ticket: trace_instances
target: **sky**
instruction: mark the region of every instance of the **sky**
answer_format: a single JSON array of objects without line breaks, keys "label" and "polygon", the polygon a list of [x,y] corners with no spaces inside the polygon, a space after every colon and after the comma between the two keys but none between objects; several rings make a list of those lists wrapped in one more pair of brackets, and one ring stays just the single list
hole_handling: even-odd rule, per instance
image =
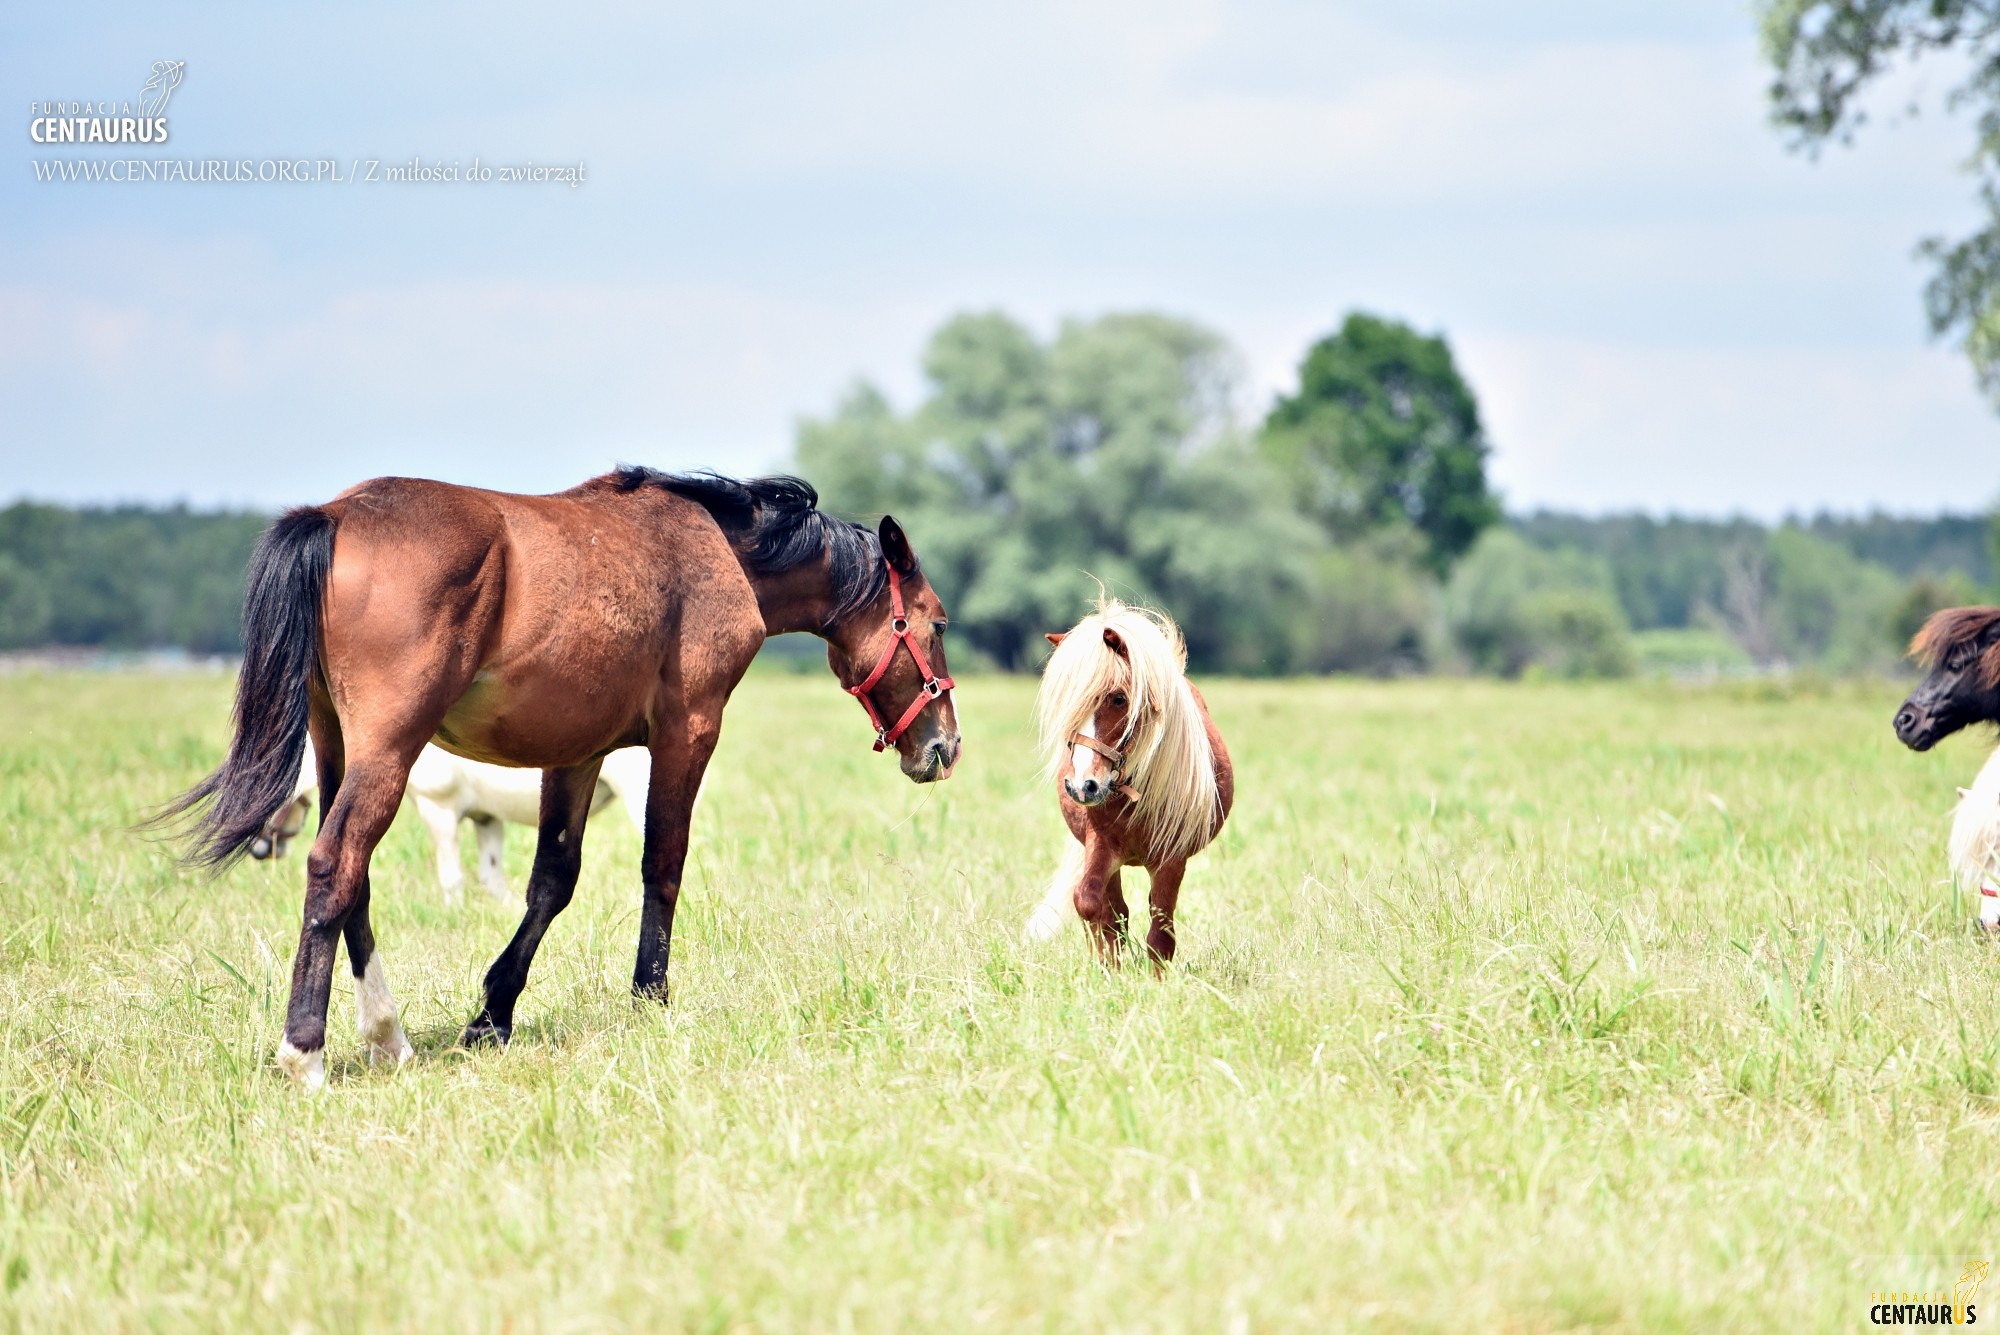
[{"label": "sky", "polygon": [[[414,474],[516,490],[557,490],[622,461],[745,472],[784,465],[798,420],[827,413],[858,377],[914,405],[926,336],[955,311],[1000,307],[1048,334],[1066,317],[1155,308],[1207,324],[1241,352],[1240,415],[1251,423],[1288,387],[1304,349],[1358,307],[1447,335],[1484,408],[1494,479],[1510,508],[1705,514],[1973,510],[2000,498],[2000,425],[1957,350],[1926,335],[1916,243],[1976,224],[1967,125],[1939,111],[1948,67],[1901,74],[1854,147],[1793,154],[1769,123],[1753,16],[1744,0],[1456,0],[871,4],[537,6],[260,4],[9,7],[0,21],[0,81],[18,117],[0,172],[0,498],[273,505],[323,499],[369,475]],[[134,99],[156,59],[185,60],[165,147],[42,147],[28,137],[37,102]],[[48,181],[36,167],[75,160],[307,163],[312,181]],[[579,168],[582,181],[501,179],[526,164]],[[460,180],[388,180],[415,159]]]}]

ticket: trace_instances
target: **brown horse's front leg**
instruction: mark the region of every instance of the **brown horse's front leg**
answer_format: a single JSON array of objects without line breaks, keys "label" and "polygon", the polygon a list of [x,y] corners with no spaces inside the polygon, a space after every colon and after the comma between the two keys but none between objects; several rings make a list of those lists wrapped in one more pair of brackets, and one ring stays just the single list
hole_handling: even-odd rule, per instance
[{"label": "brown horse's front leg", "polygon": [[541,940],[551,922],[570,902],[580,870],[583,835],[598,777],[599,761],[593,760],[567,769],[544,771],[537,846],[526,894],[527,908],[513,938],[485,975],[483,1008],[465,1030],[461,1041],[468,1046],[485,1043],[506,1044],[512,1033],[514,1009]]},{"label": "brown horse's front leg", "polygon": [[668,998],[668,975],[673,925],[689,842],[692,811],[705,770],[718,739],[720,706],[711,715],[690,720],[690,731],[681,738],[661,737],[652,745],[652,764],[645,814],[645,849],[642,862],[643,898],[639,939],[632,985],[635,996],[665,1002]]},{"label": "brown horse's front leg", "polygon": [[1149,900],[1150,926],[1146,942],[1149,955],[1158,971],[1174,958],[1176,943],[1174,931],[1174,918],[1179,890],[1186,868],[1186,859],[1177,859],[1149,869],[1150,881]]},{"label": "brown horse's front leg", "polygon": [[1084,869],[1073,896],[1076,911],[1087,925],[1102,962],[1115,966],[1128,919],[1128,909],[1122,893],[1120,869],[1116,852],[1092,830],[1086,832]]}]

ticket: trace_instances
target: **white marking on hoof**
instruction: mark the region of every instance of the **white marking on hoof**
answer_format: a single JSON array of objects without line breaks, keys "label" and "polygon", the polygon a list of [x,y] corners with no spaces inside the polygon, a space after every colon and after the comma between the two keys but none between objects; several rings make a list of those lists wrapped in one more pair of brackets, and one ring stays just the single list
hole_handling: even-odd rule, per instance
[{"label": "white marking on hoof", "polygon": [[299,1050],[287,1040],[282,1040],[276,1055],[276,1063],[306,1095],[316,1094],[323,1089],[325,1082],[323,1050],[319,1049],[308,1052]]},{"label": "white marking on hoof", "polygon": [[370,1061],[388,1061],[400,1065],[413,1057],[413,1048],[402,1028],[378,953],[370,955],[362,977],[356,981],[357,1027],[368,1048]]}]

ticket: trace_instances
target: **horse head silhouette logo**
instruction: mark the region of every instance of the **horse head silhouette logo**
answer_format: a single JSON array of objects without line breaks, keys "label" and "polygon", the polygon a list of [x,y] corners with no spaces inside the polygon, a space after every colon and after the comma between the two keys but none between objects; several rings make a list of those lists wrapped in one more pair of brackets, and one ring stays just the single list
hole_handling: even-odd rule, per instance
[{"label": "horse head silhouette logo", "polygon": [[1990,1263],[1982,1260],[1968,1260],[1962,1273],[1955,1285],[1955,1315],[1962,1320],[1967,1306],[1971,1303],[1984,1279],[1989,1275]]},{"label": "horse head silhouette logo", "polygon": [[160,60],[153,63],[150,75],[141,93],[140,104],[142,113],[150,117],[157,117],[165,114],[169,99],[184,77],[185,61]]}]

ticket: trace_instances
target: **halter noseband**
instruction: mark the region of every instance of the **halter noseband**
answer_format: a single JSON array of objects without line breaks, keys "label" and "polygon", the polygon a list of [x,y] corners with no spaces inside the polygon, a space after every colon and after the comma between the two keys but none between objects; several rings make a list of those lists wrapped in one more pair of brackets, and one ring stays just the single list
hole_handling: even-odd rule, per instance
[{"label": "halter noseband", "polygon": [[1080,733],[1070,738],[1071,747],[1081,746],[1094,752],[1107,761],[1111,768],[1106,780],[1112,792],[1135,803],[1139,800],[1136,790],[1124,776],[1125,757],[1120,750],[1095,738]]},{"label": "halter noseband", "polygon": [[[863,705],[877,733],[872,750],[879,752],[892,745],[903,735],[927,705],[955,687],[953,679],[934,674],[908,624],[899,575],[893,563],[886,563],[892,606],[891,638],[875,668],[864,681],[848,689]],[[886,727],[868,693],[877,685],[895,659],[899,645],[906,647],[922,675],[922,689],[893,727]]]}]

